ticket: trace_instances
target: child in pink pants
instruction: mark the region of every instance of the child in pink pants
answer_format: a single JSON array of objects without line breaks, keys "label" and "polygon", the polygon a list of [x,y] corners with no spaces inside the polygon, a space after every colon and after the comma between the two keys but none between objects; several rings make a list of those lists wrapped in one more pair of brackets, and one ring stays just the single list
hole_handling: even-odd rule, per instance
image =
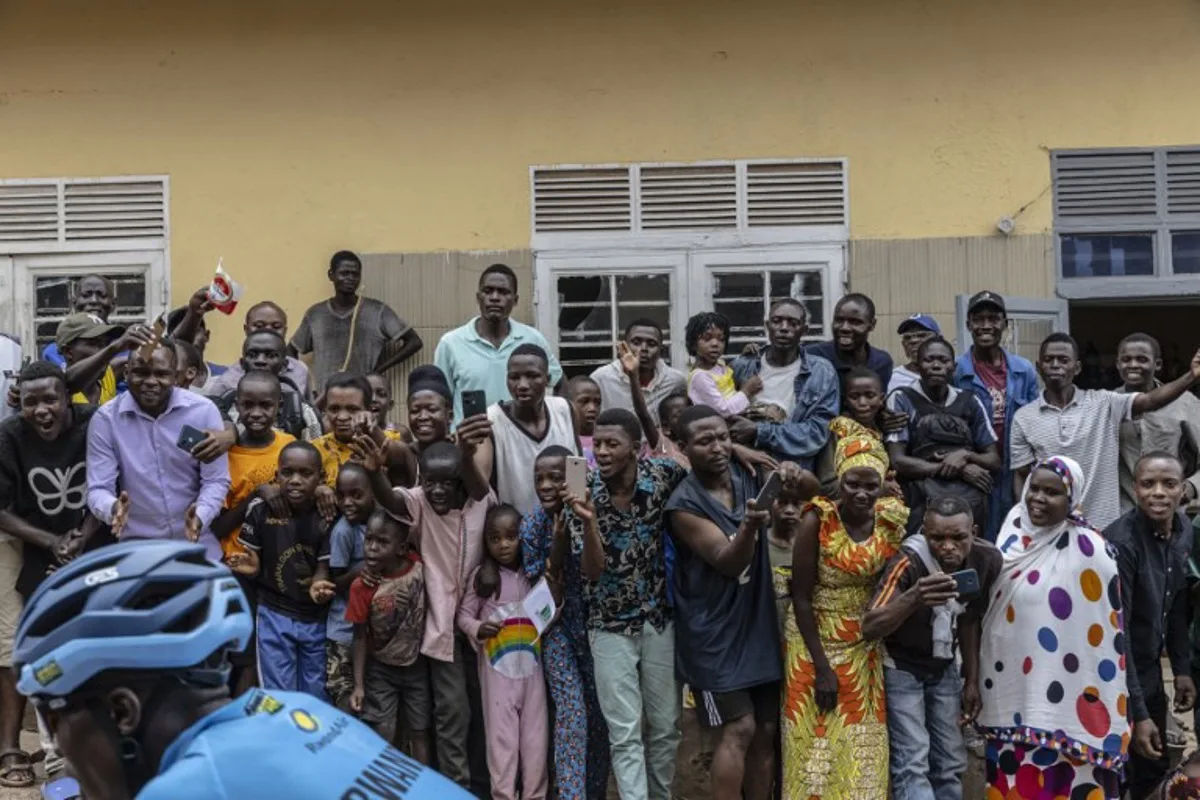
[{"label": "child in pink pants", "polygon": [[[512,611],[512,604],[519,604],[531,589],[522,571],[519,534],[521,515],[511,505],[499,505],[489,510],[484,526],[486,549],[499,568],[499,590],[493,597],[480,597],[476,592],[474,574],[468,582],[468,588],[457,614],[457,623],[478,651],[488,762],[493,800],[516,800],[518,766],[521,772],[522,800],[545,800],[547,793],[547,766],[549,722],[545,685],[540,663],[534,651],[532,625],[506,625],[492,619],[495,612],[505,606],[510,606],[509,619],[521,616],[522,612]],[[522,677],[509,677],[501,671],[519,673]]]}]

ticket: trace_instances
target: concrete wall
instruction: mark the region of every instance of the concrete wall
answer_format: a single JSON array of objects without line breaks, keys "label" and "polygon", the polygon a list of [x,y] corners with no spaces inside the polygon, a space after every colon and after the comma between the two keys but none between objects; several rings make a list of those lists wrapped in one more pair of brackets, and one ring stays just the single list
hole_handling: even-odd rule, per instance
[{"label": "concrete wall", "polygon": [[[528,168],[531,164],[811,156],[849,157],[851,236],[865,240],[989,236],[998,217],[1019,212],[1018,234],[1044,233],[1050,225],[1047,148],[1194,143],[1200,138],[1200,104],[1190,102],[1200,70],[1200,7],[1192,0],[1095,0],[1017,0],[1004,6],[943,0],[915,3],[759,0],[693,2],[416,0],[143,2],[139,0],[8,0],[0,5],[0,178],[167,173],[172,181],[174,300],[178,303],[206,280],[218,255],[248,287],[247,303],[272,296],[297,314],[329,291],[324,276],[328,255],[342,246],[373,253],[524,248],[529,244]],[[232,324],[215,332],[214,355],[232,357],[240,333]]]}]

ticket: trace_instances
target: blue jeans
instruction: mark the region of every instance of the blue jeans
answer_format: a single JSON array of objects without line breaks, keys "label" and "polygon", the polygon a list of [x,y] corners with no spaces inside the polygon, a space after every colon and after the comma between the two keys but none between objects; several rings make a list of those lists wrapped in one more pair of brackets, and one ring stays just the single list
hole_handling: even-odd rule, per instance
[{"label": "blue jeans", "polygon": [[323,701],[327,700],[325,688],[325,621],[307,622],[294,619],[260,604],[257,613],[257,655],[260,683],[263,688],[307,693]]},{"label": "blue jeans", "polygon": [[890,770],[894,800],[962,800],[962,776],[967,765],[966,748],[959,724],[961,713],[961,683],[955,663],[950,663],[942,673],[922,680],[907,671],[889,666],[885,668],[888,731],[890,744]]}]

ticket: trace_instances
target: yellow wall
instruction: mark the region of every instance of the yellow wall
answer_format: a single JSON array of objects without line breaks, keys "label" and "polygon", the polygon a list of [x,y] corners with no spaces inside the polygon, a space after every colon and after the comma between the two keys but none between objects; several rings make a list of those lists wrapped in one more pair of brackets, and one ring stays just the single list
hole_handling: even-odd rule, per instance
[{"label": "yellow wall", "polygon": [[[528,247],[528,166],[535,163],[836,155],[849,157],[852,235],[864,239],[989,235],[997,219],[1033,202],[1018,224],[1019,233],[1043,233],[1049,224],[1047,147],[1194,143],[1200,140],[1200,6],[1193,0],[1020,0],[1002,5],[956,0],[904,2],[825,0],[605,0],[455,0],[320,2],[313,0],[165,0],[3,0],[0,8],[0,177],[168,173],[172,180],[174,296],[178,303],[207,278],[218,255],[249,285],[249,301],[271,295],[296,312],[326,293],[323,261],[340,246],[376,253]],[[236,336],[229,325],[215,337],[218,351],[231,354]]]}]

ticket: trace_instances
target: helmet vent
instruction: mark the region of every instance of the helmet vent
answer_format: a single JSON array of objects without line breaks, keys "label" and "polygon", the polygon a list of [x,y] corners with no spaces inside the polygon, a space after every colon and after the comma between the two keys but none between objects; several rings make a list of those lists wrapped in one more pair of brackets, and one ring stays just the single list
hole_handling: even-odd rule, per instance
[{"label": "helmet vent", "polygon": [[143,585],[125,602],[125,606],[132,610],[144,611],[152,609],[172,599],[191,588],[195,584],[190,581],[166,581],[162,582],[149,582]]},{"label": "helmet vent", "polygon": [[183,634],[191,632],[202,626],[207,617],[207,599],[193,605],[186,613],[179,617],[170,625],[164,628],[162,632],[170,634]]},{"label": "helmet vent", "polygon": [[66,624],[72,619],[81,615],[90,596],[89,594],[80,593],[66,599],[38,616],[35,624],[31,626],[26,635],[30,637],[42,637],[47,636]]},{"label": "helmet vent", "polygon": [[232,598],[227,603],[225,615],[227,617],[246,612],[241,600],[237,598]]}]

